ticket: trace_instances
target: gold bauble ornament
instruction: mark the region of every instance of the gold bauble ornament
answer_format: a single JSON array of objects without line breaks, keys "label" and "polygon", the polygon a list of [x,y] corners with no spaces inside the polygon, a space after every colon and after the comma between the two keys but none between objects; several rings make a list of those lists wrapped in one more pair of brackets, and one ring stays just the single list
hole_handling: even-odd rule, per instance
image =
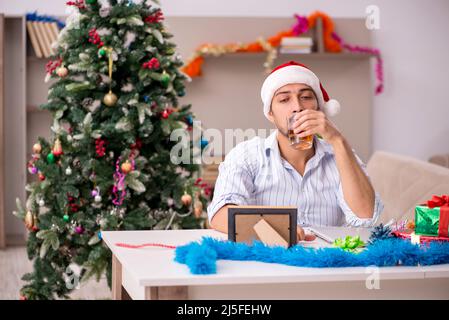
[{"label": "gold bauble ornament", "polygon": [[111,107],[115,106],[116,103],[118,99],[116,95],[113,93],[111,88],[112,82],[112,77],[113,61],[112,52],[113,52],[112,48],[108,47],[104,47],[103,49],[108,52],[108,65],[109,85],[109,92],[104,96],[103,101],[103,102],[106,106]]},{"label": "gold bauble ornament", "polygon": [[63,78],[67,76],[68,74],[68,69],[64,67],[59,67],[56,72],[59,77]]},{"label": "gold bauble ornament", "polygon": [[132,164],[127,160],[123,163],[122,163],[121,167],[121,171],[126,174],[127,174],[132,171]]},{"label": "gold bauble ornament", "polygon": [[37,154],[40,154],[41,150],[42,152],[42,147],[40,143],[35,143],[33,146],[33,152]]},{"label": "gold bauble ornament", "polygon": [[31,211],[27,211],[26,215],[25,216],[24,221],[25,225],[28,230],[32,230],[34,226],[34,217]]},{"label": "gold bauble ornament", "polygon": [[118,99],[116,95],[111,91],[110,91],[104,96],[103,101],[103,102],[106,106],[111,107],[115,106],[116,103]]},{"label": "gold bauble ornament", "polygon": [[182,202],[184,206],[190,206],[192,202],[192,196],[186,193],[181,197],[181,202]]}]

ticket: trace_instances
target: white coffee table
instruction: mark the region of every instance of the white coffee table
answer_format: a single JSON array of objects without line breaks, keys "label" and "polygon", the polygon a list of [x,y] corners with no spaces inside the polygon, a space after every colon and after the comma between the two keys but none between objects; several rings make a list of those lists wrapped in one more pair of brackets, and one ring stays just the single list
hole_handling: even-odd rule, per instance
[{"label": "white coffee table", "polygon": [[[168,245],[182,245],[199,240],[205,235],[221,239],[227,239],[227,235],[208,229],[209,230],[137,231],[102,231],[102,239],[113,252],[112,287],[113,299],[292,299],[444,299],[449,299],[449,265],[406,267],[402,266],[373,269],[362,267],[334,268],[306,268],[251,261],[233,261],[221,260],[217,261],[217,273],[210,275],[192,275],[187,266],[174,261],[174,250],[157,247],[149,247],[138,249],[123,248],[115,245],[117,243],[137,244],[150,243],[162,243]],[[326,246],[322,240],[318,239],[307,246]],[[379,289],[373,288],[372,277],[379,277]]]}]

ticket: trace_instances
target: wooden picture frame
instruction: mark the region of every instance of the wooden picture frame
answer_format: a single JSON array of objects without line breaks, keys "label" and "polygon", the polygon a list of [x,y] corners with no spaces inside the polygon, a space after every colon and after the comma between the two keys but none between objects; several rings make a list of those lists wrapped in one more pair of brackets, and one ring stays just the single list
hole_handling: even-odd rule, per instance
[{"label": "wooden picture frame", "polygon": [[5,149],[4,132],[4,119],[5,95],[4,97],[5,77],[4,75],[5,71],[5,63],[4,59],[5,53],[5,19],[4,14],[0,14],[0,249],[6,248],[6,232],[4,210],[5,212],[4,191],[5,193],[4,176],[5,165],[4,156]]},{"label": "wooden picture frame", "polygon": [[297,207],[259,206],[229,206],[228,211],[228,240],[236,242],[241,242],[251,244],[256,240],[261,241],[268,245],[280,245],[286,247],[290,247],[296,245],[297,241]]}]

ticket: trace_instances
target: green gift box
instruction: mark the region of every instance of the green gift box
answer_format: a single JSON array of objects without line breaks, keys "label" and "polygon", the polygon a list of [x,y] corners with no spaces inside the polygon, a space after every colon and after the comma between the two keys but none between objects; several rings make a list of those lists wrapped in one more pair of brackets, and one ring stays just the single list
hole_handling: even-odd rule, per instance
[{"label": "green gift box", "polygon": [[430,209],[429,207],[420,205],[415,207],[415,234],[421,235],[438,236],[439,225],[440,217],[440,207]]},{"label": "green gift box", "polygon": [[420,235],[431,236],[448,237],[448,230],[449,208],[446,203],[448,202],[442,200],[446,200],[447,196],[440,197],[434,196],[433,199],[428,201],[427,205],[423,204],[415,207],[415,234]]}]

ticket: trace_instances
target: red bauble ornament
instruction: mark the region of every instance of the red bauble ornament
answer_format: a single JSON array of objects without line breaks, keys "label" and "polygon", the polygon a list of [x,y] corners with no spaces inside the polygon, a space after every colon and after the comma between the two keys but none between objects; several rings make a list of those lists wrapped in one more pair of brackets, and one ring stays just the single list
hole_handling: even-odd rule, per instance
[{"label": "red bauble ornament", "polygon": [[61,142],[58,137],[55,142],[54,146],[52,150],[53,155],[58,157],[59,156],[63,154],[61,143]]},{"label": "red bauble ornament", "polygon": [[168,118],[170,114],[168,110],[166,108],[162,113],[162,118],[167,119]]},{"label": "red bauble ornament", "polygon": [[41,181],[45,180],[45,175],[41,173],[39,173],[38,176]]}]

